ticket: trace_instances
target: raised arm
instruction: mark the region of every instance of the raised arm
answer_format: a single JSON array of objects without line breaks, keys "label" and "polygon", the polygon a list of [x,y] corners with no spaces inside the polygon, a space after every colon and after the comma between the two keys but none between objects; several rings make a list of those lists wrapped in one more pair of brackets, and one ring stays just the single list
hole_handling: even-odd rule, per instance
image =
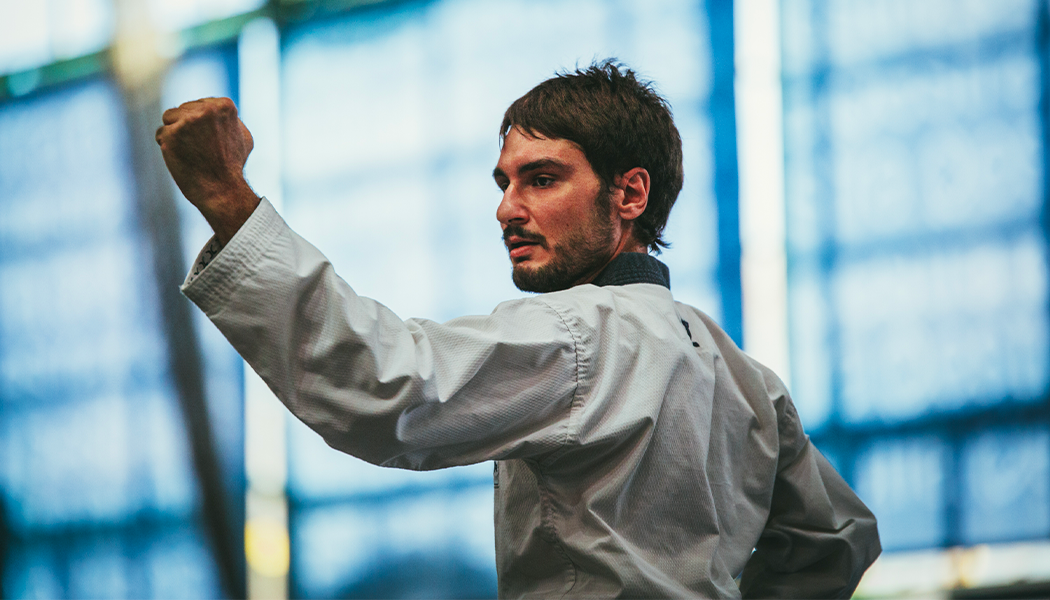
[{"label": "raised arm", "polygon": [[243,177],[243,168],[254,142],[229,98],[204,98],[165,112],[156,136],[168,168],[180,189],[210,223],[222,248],[209,245],[182,289],[209,317],[290,410],[336,448],[377,464],[425,470],[498,458],[533,456],[554,450],[566,438],[565,421],[576,389],[577,367],[573,337],[558,314],[541,300],[504,303],[491,316],[463,318],[444,324],[421,320],[403,321],[383,305],[357,295],[318,250],[291,230],[271,206],[255,195]]},{"label": "raised arm", "polygon": [[533,298],[503,303],[489,316],[460,318],[444,323],[410,319],[405,321],[376,301],[358,295],[334,271],[330,262],[313,246],[292,231],[265,200],[203,271],[189,277],[182,291],[201,308],[290,411],[321,435],[329,445],[375,464],[414,469],[431,469],[498,459],[536,456],[558,449],[568,435],[567,418],[577,391],[578,367],[574,338],[555,309]]}]

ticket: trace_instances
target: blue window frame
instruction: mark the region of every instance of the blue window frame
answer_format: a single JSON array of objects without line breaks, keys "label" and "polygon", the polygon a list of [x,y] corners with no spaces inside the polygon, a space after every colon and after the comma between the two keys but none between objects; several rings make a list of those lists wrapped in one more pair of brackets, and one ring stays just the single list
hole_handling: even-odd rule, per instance
[{"label": "blue window frame", "polygon": [[197,520],[198,498],[177,404],[167,370],[168,357],[155,304],[145,242],[138,227],[121,98],[111,81],[97,80],[2,105],[0,113],[0,303],[0,482],[9,530],[4,590],[9,597],[170,596],[213,596],[218,590],[206,541]]},{"label": "blue window frame", "polygon": [[[47,88],[0,104],[0,518],[0,589],[5,597],[217,597],[229,593],[231,583],[219,564],[209,509],[223,516],[239,540],[244,495],[241,361],[209,323],[196,339],[183,333],[174,343],[158,296],[157,245],[145,230],[127,105],[117,85],[107,75],[94,75],[70,84]],[[203,357],[199,383],[207,416],[202,421],[214,446],[202,453],[188,426],[173,368],[172,348],[194,343]],[[229,51],[221,48],[189,55],[180,68],[208,63],[228,81]],[[201,458],[216,460],[215,490],[201,484]],[[176,77],[169,84],[169,94],[186,93]],[[205,507],[205,495],[220,506]]]},{"label": "blue window frame", "polygon": [[[879,516],[884,547],[890,550],[1041,538],[1050,535],[1050,477],[1046,474],[1050,446],[1050,325],[1048,321],[1046,199],[1046,43],[1047,3],[1024,0],[981,2],[876,0],[871,2],[786,0],[783,5],[784,86],[790,318],[794,384],[800,412],[815,439]],[[1030,473],[1025,485],[1013,485],[1020,472]]]}]

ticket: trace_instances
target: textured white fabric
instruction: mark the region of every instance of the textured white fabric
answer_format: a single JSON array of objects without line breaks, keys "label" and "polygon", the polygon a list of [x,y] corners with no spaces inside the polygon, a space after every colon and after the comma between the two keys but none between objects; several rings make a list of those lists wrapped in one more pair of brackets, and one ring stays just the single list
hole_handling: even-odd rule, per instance
[{"label": "textured white fabric", "polygon": [[426,470],[497,459],[495,514],[499,590],[502,597],[740,597],[847,597],[880,550],[873,517],[809,441],[780,379],[747,356],[701,311],[674,301],[669,289],[649,283],[599,287],[588,285],[500,304],[490,315],[458,318],[443,324],[419,319],[402,320],[378,302],[357,296],[316,248],[292,232],[265,200],[237,234],[203,269],[189,275],[182,291],[206,313],[289,409],[335,448],[383,466]]}]

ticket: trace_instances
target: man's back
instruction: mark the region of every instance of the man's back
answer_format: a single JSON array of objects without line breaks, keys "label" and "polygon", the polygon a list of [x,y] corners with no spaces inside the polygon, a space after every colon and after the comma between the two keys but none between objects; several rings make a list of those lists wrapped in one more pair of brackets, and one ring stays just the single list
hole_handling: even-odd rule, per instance
[{"label": "man's back", "polygon": [[[778,491],[807,504],[808,517],[786,537],[805,543],[816,531],[831,532],[814,558],[834,553],[862,568],[872,560],[870,542],[876,538],[873,518],[840,480],[829,482],[815,475],[817,455],[808,444],[782,383],[771,373],[744,355],[704,313],[674,301],[668,289],[648,283],[606,287],[582,286],[534,299],[553,306],[577,342],[578,384],[562,447],[549,455],[499,463],[496,496],[497,556],[501,596],[733,597],[741,594],[733,577],[740,574],[759,542],[769,518],[779,465],[801,460],[795,480],[777,481]],[[812,596],[837,595],[857,583],[832,570],[816,568],[808,585]],[[761,564],[767,553],[761,552],[752,568],[768,584],[779,578]]]}]

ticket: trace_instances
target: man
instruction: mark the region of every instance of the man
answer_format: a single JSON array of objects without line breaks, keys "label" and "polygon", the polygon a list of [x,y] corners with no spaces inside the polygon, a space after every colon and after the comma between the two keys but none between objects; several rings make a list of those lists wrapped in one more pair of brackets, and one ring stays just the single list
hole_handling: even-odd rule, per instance
[{"label": "man", "polygon": [[253,142],[229,100],[205,99],[167,111],[156,136],[172,176],[216,231],[183,288],[291,410],[336,448],[382,466],[427,470],[496,459],[496,556],[501,597],[848,597],[880,550],[874,518],[807,439],[787,392],[774,374],[742,353],[711,319],[696,309],[673,301],[666,267],[646,252],[664,245],[662,230],[682,184],[681,142],[666,103],[630,71],[607,62],[545,81],[510,106],[501,127],[502,150],[493,175],[504,196],[497,210],[518,287],[543,294],[501,304],[489,316],[457,318],[447,323],[401,319],[377,302],[357,296],[316,249],[290,230],[269,204],[255,196],[241,174]]}]

